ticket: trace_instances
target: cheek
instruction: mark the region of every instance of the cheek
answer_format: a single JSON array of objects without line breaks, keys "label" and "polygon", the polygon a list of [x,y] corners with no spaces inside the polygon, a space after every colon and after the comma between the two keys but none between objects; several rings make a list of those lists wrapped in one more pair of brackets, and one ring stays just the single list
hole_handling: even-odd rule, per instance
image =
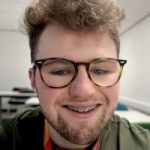
[{"label": "cheek", "polygon": [[62,91],[57,89],[53,89],[48,87],[39,86],[38,89],[38,94],[40,102],[40,104],[45,106],[46,107],[52,107],[56,108],[56,107],[60,102],[60,98],[62,94]]},{"label": "cheek", "polygon": [[39,92],[38,93],[40,105],[42,111],[45,115],[45,117],[46,115],[48,119],[50,117],[48,116],[53,116],[54,121],[55,120],[60,112],[61,105],[62,103],[60,98],[62,94],[62,91],[61,91],[57,89],[52,89],[48,87],[43,86],[39,86],[38,89]]},{"label": "cheek", "polygon": [[55,91],[50,89],[49,87],[49,89],[45,88],[42,88],[38,87],[38,94],[40,101],[40,103],[45,103],[49,104],[50,103],[54,103],[57,96],[58,95],[56,91],[55,93]]},{"label": "cheek", "polygon": [[40,77],[39,74],[36,74],[36,79],[35,81],[36,85],[35,83],[36,87],[36,91],[38,95],[41,106],[42,105],[45,107],[51,107],[53,104],[53,108],[56,102],[57,104],[58,98],[62,94],[62,90],[55,89],[47,87],[43,82]]},{"label": "cheek", "polygon": [[108,102],[109,103],[113,105],[116,105],[117,102],[119,97],[119,84],[117,84],[113,86],[105,89],[104,89],[103,93],[104,91],[106,98],[107,96]]}]

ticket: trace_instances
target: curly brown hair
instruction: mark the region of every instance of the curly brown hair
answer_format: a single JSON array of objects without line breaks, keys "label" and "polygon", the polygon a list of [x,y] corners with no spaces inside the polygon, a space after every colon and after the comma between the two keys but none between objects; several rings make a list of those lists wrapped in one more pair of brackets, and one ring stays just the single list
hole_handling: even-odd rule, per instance
[{"label": "curly brown hair", "polygon": [[114,0],[38,0],[37,2],[27,7],[24,20],[25,26],[26,31],[29,36],[29,41],[31,52],[31,59],[32,63],[35,60],[36,48],[38,41],[43,30],[44,30],[46,26],[55,22],[60,24],[70,29],[81,32],[95,32],[99,31],[102,32],[109,31],[110,34],[116,45],[117,50],[117,54],[119,55],[120,43],[118,33],[118,28],[120,24],[120,23],[125,16],[124,12],[121,8],[117,6]]}]

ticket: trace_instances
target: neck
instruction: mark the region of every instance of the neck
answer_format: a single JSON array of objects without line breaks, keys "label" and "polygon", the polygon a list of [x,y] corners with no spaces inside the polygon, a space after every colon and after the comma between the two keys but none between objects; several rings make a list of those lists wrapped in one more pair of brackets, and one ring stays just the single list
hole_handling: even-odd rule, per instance
[{"label": "neck", "polygon": [[67,140],[62,136],[50,125],[48,127],[50,135],[50,136],[52,140],[55,144],[55,147],[57,147],[56,150],[86,150],[89,145],[79,145],[72,143],[71,142]]}]

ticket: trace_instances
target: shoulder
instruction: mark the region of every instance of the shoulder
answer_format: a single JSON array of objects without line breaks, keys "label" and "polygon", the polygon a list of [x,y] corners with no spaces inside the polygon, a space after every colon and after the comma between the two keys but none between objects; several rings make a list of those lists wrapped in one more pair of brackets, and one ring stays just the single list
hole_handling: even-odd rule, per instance
[{"label": "shoulder", "polygon": [[123,118],[121,118],[118,116],[114,115],[111,121],[112,126],[116,126],[117,127],[120,140],[120,144],[125,146],[126,145],[137,148],[137,146],[139,150],[146,150],[150,149],[150,131],[146,129],[145,129],[140,126],[136,124],[130,123],[127,119]]},{"label": "shoulder", "polygon": [[[27,136],[28,130],[31,134],[37,127],[42,125],[44,118],[39,108],[34,108],[30,109],[27,109],[19,113],[18,113],[14,116],[7,118],[1,120],[0,125],[0,143],[1,147],[3,144],[3,147],[7,147],[9,142],[9,145],[14,144],[13,141],[19,142],[21,137]],[[35,125],[37,126],[35,129]],[[8,148],[4,148],[6,149]]]},{"label": "shoulder", "polygon": [[127,119],[119,117],[120,116],[114,115],[112,119],[111,120],[111,124],[113,124],[119,126],[120,130],[127,131],[130,133],[132,130],[132,133],[134,133],[138,135],[143,134],[148,134],[149,136],[150,132],[150,131],[146,129],[143,128],[136,123],[132,123],[127,120]]},{"label": "shoulder", "polygon": [[13,127],[13,125],[15,125],[21,121],[27,120],[39,117],[42,114],[39,107],[35,108],[29,108],[25,109],[22,111],[21,111],[13,116],[2,119],[0,122],[1,128],[3,125],[3,127],[7,126],[9,127]]}]

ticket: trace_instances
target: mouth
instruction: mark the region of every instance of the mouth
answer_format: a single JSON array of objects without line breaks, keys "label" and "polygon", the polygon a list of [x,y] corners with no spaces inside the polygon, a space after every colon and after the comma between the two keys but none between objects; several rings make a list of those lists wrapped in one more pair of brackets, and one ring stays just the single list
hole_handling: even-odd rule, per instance
[{"label": "mouth", "polygon": [[91,112],[95,110],[99,107],[99,104],[94,104],[96,105],[86,106],[71,106],[73,105],[65,106],[65,108],[66,108],[71,111],[72,111],[76,113],[82,113],[82,114]]}]

